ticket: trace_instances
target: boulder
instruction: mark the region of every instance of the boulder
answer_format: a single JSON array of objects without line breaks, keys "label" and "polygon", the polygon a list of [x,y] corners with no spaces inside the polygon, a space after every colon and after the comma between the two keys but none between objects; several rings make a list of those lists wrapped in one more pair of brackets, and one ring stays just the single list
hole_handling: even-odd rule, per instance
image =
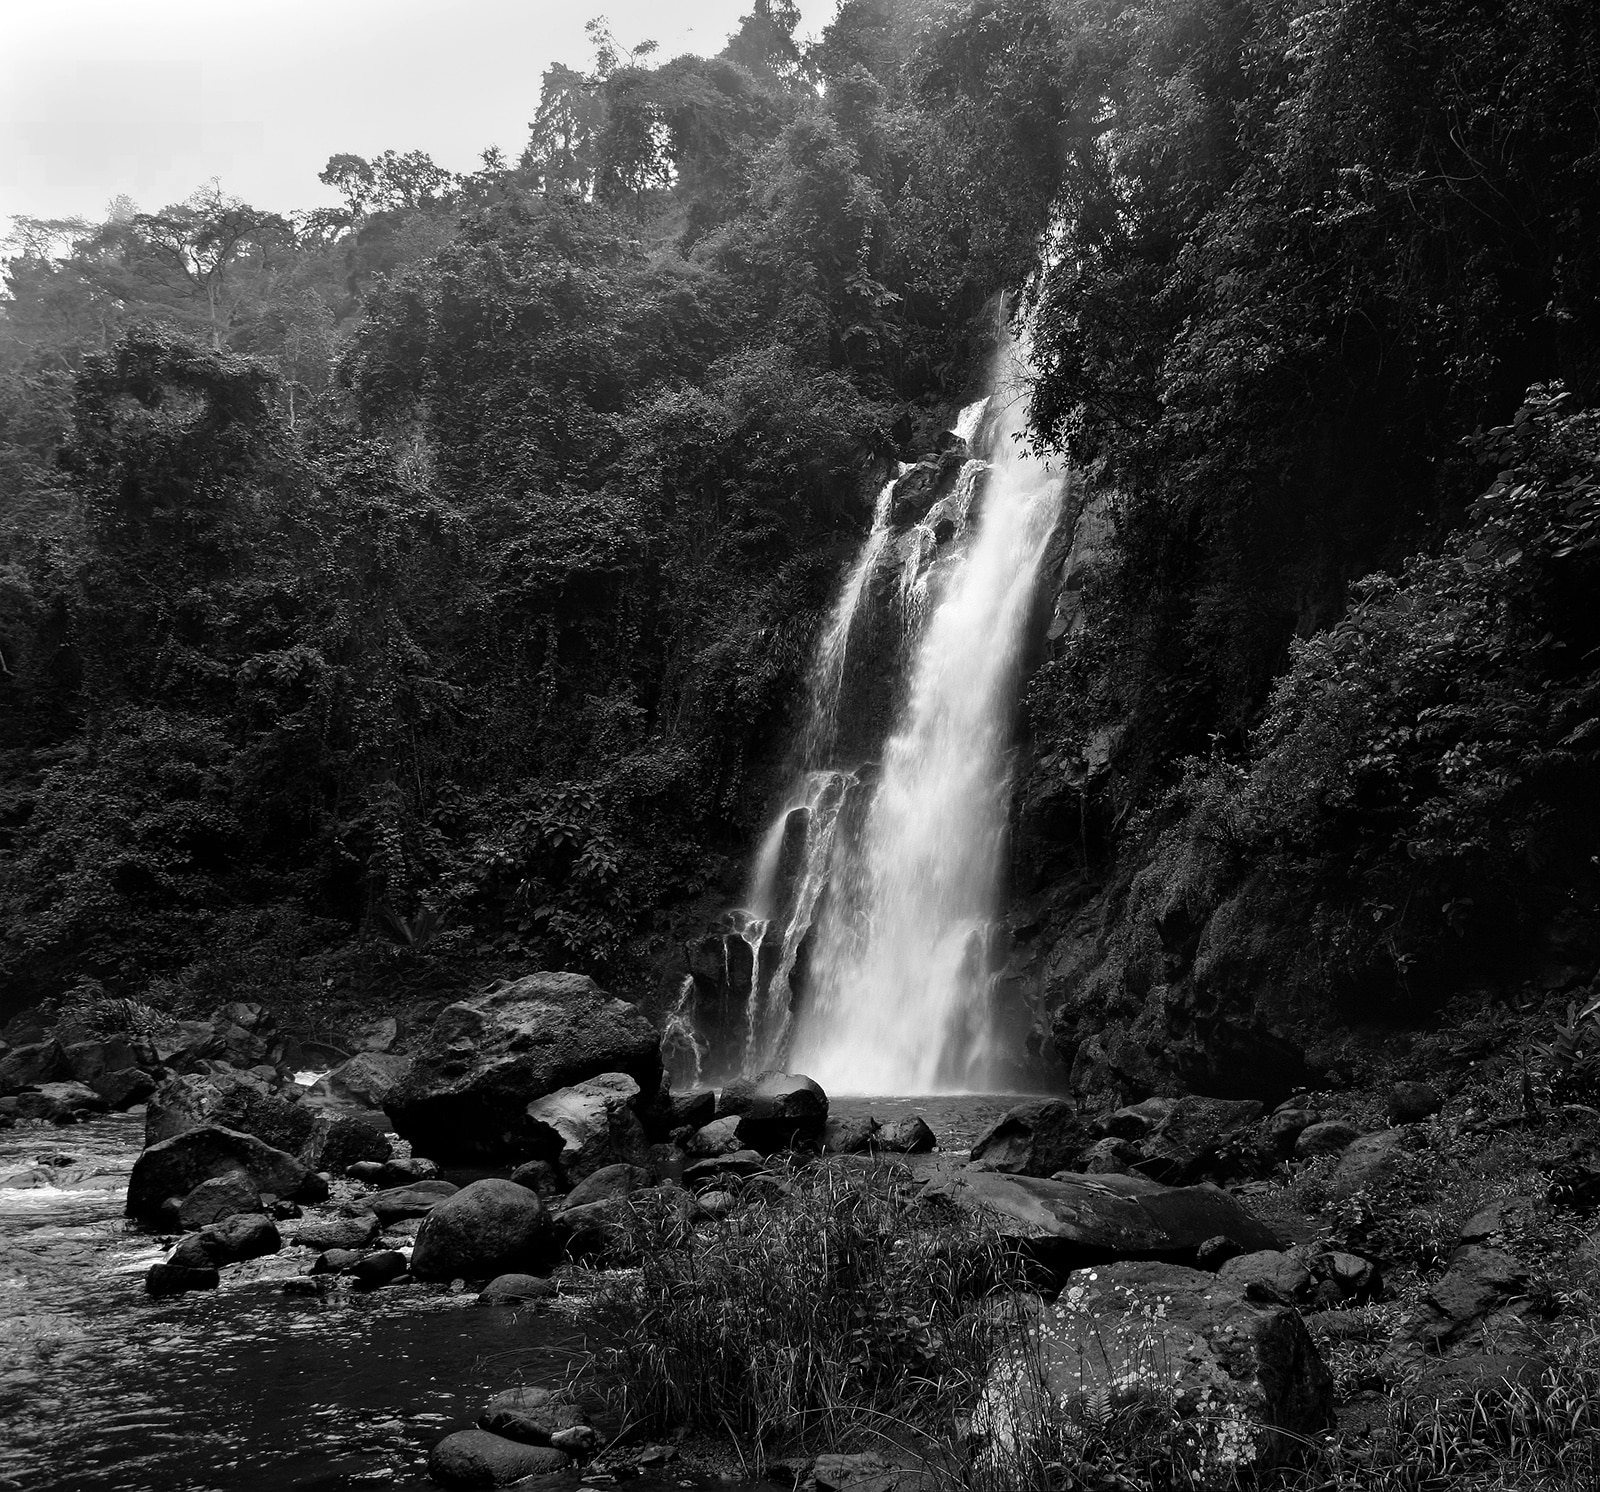
[{"label": "boulder", "polygon": [[204,1180],[184,1197],[178,1208],[178,1223],[187,1233],[237,1214],[262,1212],[261,1196],[253,1180],[241,1169]]},{"label": "boulder", "polygon": [[557,1432],[551,1436],[551,1445],[579,1461],[587,1460],[594,1455],[600,1444],[600,1436],[594,1428],[585,1424],[578,1424]]},{"label": "boulder", "polygon": [[535,1272],[555,1261],[559,1250],[548,1214],[536,1193],[509,1180],[490,1178],[472,1183],[434,1205],[417,1233],[410,1269],[418,1279],[488,1278],[510,1271]]},{"label": "boulder", "polygon": [[149,1099],[145,1122],[145,1142],[149,1146],[194,1129],[213,1126],[251,1135],[276,1149],[298,1155],[312,1135],[314,1115],[305,1105],[274,1092],[260,1079],[238,1071],[179,1074],[162,1084]]},{"label": "boulder", "polygon": [[565,1189],[557,1168],[550,1161],[535,1160],[525,1162],[514,1169],[509,1179],[536,1192],[545,1199],[563,1194]]},{"label": "boulder", "polygon": [[925,1492],[931,1481],[924,1471],[899,1466],[877,1455],[869,1453],[830,1453],[819,1456],[811,1463],[808,1474],[801,1485],[803,1492]]},{"label": "boulder", "polygon": [[404,1158],[387,1159],[383,1162],[379,1175],[380,1184],[386,1187],[400,1186],[422,1181],[439,1179],[441,1169],[436,1162],[425,1157],[412,1156]]},{"label": "boulder", "polygon": [[555,1282],[551,1278],[521,1273],[507,1273],[494,1277],[478,1296],[477,1304],[484,1306],[504,1305],[511,1306],[553,1298],[558,1292]]},{"label": "boulder", "polygon": [[617,1197],[625,1197],[633,1191],[652,1186],[655,1178],[648,1169],[629,1164],[616,1164],[593,1172],[567,1195],[563,1206],[570,1208]]},{"label": "boulder", "polygon": [[185,1132],[146,1148],[132,1167],[126,1202],[127,1215],[141,1222],[159,1223],[163,1203],[169,1198],[186,1198],[202,1181],[234,1171],[243,1171],[261,1192],[293,1200],[316,1201],[326,1196],[326,1184],[293,1155],[274,1149],[253,1136],[219,1127],[210,1126]]},{"label": "boulder", "polygon": [[1444,1097],[1430,1084],[1420,1081],[1401,1081],[1395,1083],[1390,1090],[1387,1102],[1388,1117],[1392,1125],[1401,1125],[1419,1122],[1439,1112],[1444,1104]]},{"label": "boulder", "polygon": [[885,1152],[905,1154],[924,1154],[936,1148],[936,1137],[931,1129],[918,1115],[902,1120],[893,1122],[881,1128],[873,1142],[874,1148]]},{"label": "boulder", "polygon": [[529,1445],[475,1428],[449,1434],[433,1448],[428,1461],[429,1476],[445,1488],[496,1488],[528,1478],[571,1469],[573,1462],[565,1453],[548,1445]]},{"label": "boulder", "polygon": [[314,1275],[341,1274],[358,1264],[364,1255],[362,1250],[354,1249],[332,1248],[321,1252],[311,1266],[310,1273]]},{"label": "boulder", "polygon": [[275,1032],[275,1020],[260,1003],[239,1001],[222,1006],[211,1016],[210,1024],[215,1034],[215,1047],[211,1055],[220,1056],[234,1066],[245,1068],[266,1062],[271,1051]]},{"label": "boulder", "polygon": [[477,1421],[481,1429],[532,1445],[548,1445],[552,1436],[585,1422],[584,1417],[575,1405],[550,1389],[530,1386],[510,1389],[494,1395]]},{"label": "boulder", "polygon": [[1527,1330],[1521,1323],[1534,1304],[1529,1297],[1530,1274],[1525,1264],[1502,1250],[1474,1245],[1462,1245],[1452,1253],[1445,1273],[1432,1283],[1425,1297],[1400,1325],[1388,1353],[1391,1360],[1401,1365],[1444,1356],[1469,1348],[1516,1348],[1523,1345]]},{"label": "boulder", "polygon": [[1402,1174],[1411,1145],[1411,1136],[1404,1129],[1389,1129],[1358,1137],[1345,1148],[1329,1187],[1330,1193],[1336,1199],[1348,1198],[1358,1191],[1387,1183]]},{"label": "boulder", "polygon": [[1129,1141],[1113,1137],[1107,1137],[1094,1143],[1083,1151],[1067,1172],[1085,1174],[1132,1174],[1134,1165],[1141,1157],[1139,1150]]},{"label": "boulder", "polygon": [[307,1099],[381,1110],[385,1101],[403,1081],[411,1070],[412,1058],[380,1051],[367,1050],[360,1052],[324,1075],[308,1090]]},{"label": "boulder", "polygon": [[688,1138],[685,1148],[689,1156],[701,1159],[731,1154],[742,1148],[738,1133],[739,1118],[731,1115],[711,1121]]},{"label": "boulder", "polygon": [[1205,1485],[1222,1484],[1289,1459],[1317,1432],[1332,1424],[1332,1379],[1294,1308],[1252,1301],[1232,1282],[1204,1272],[1159,1262],[1121,1262],[1073,1273],[1053,1307],[1039,1307],[1023,1342],[991,1373],[974,1419],[974,1430],[989,1437],[992,1449],[1008,1459],[1029,1450],[1037,1428],[1058,1427],[1061,1416],[1100,1424],[1106,1416],[1148,1410],[1183,1421],[1194,1455],[1190,1474]]},{"label": "boulder", "polygon": [[442,1201],[456,1194],[459,1189],[451,1183],[440,1180],[429,1180],[379,1191],[361,1199],[359,1205],[373,1212],[385,1226],[401,1219],[426,1216]]},{"label": "boulder", "polygon": [[604,1073],[626,1073],[646,1092],[654,1092],[661,1080],[660,1035],[637,1007],[609,997],[584,974],[541,972],[451,1005],[441,1013],[409,1072],[383,1104],[397,1131],[428,1155],[527,1155],[530,1147],[528,1104],[538,1098]]},{"label": "boulder", "polygon": [[282,1247],[280,1235],[273,1222],[261,1214],[237,1214],[202,1228],[197,1236],[214,1263],[221,1266],[278,1252]]},{"label": "boulder", "polygon": [[297,1153],[313,1169],[337,1174],[345,1172],[350,1165],[363,1161],[386,1162],[394,1146],[388,1137],[386,1117],[379,1111],[348,1106],[324,1105],[313,1109],[310,1133]]},{"label": "boulder", "polygon": [[363,1160],[350,1163],[343,1169],[347,1178],[376,1187],[385,1186],[383,1162]]},{"label": "boulder", "polygon": [[395,1281],[408,1272],[407,1256],[395,1250],[382,1250],[362,1256],[345,1271],[360,1289],[376,1289]]},{"label": "boulder", "polygon": [[698,1129],[711,1122],[716,1116],[716,1094],[709,1089],[695,1092],[670,1095],[670,1129]]},{"label": "boulder", "polygon": [[1243,1254],[1221,1264],[1217,1275],[1244,1293],[1249,1300],[1287,1305],[1298,1305],[1308,1297],[1313,1276],[1298,1251],[1263,1250]]},{"label": "boulder", "polygon": [[[865,1153],[871,1149],[881,1127],[873,1116],[848,1116],[830,1115],[823,1130],[823,1152],[832,1155]],[[735,1149],[738,1145],[736,1132],[733,1136]],[[735,1132],[738,1122],[735,1118],[733,1126]]]},{"label": "boulder", "polygon": [[375,1214],[368,1212],[351,1215],[337,1215],[303,1222],[291,1239],[297,1245],[321,1252],[337,1249],[349,1250],[365,1248],[376,1240],[381,1230],[379,1219]]},{"label": "boulder", "polygon": [[1215,1273],[1220,1271],[1223,1265],[1232,1259],[1243,1255],[1244,1251],[1232,1240],[1223,1236],[1217,1236],[1205,1241],[1197,1248],[1194,1262],[1195,1267]]},{"label": "boulder", "polygon": [[96,1091],[84,1084],[74,1081],[58,1081],[45,1083],[17,1094],[16,1117],[20,1119],[32,1119],[64,1124],[92,1115],[107,1112],[108,1104]]},{"label": "boulder", "polygon": [[980,1161],[991,1170],[1012,1174],[1046,1177],[1071,1166],[1078,1155],[1095,1138],[1091,1126],[1079,1116],[1073,1104],[1063,1099],[1034,1099],[1013,1107],[977,1140],[971,1152],[973,1160]]},{"label": "boulder", "polygon": [[725,1183],[728,1178],[753,1176],[768,1171],[767,1163],[758,1151],[750,1150],[736,1150],[731,1152],[695,1161],[686,1167],[683,1174],[684,1185],[689,1186]]},{"label": "boulder", "polygon": [[107,1072],[93,1079],[90,1084],[113,1111],[123,1111],[145,1101],[153,1095],[159,1086],[155,1077],[140,1067]]},{"label": "boulder", "polygon": [[390,1052],[398,1038],[399,1029],[397,1020],[390,1015],[372,1021],[357,1032],[353,1045],[358,1052],[385,1054]]},{"label": "boulder", "polygon": [[560,1209],[553,1214],[553,1227],[569,1258],[616,1264],[635,1262],[641,1253],[661,1243],[679,1241],[686,1235],[700,1211],[694,1198],[682,1187],[664,1185],[634,1189],[630,1192]]},{"label": "boulder", "polygon": [[160,1297],[197,1290],[216,1289],[220,1283],[220,1271],[212,1264],[189,1265],[158,1262],[147,1271],[145,1285],[149,1295]]},{"label": "boulder", "polygon": [[1113,1113],[1103,1124],[1107,1134],[1136,1143],[1141,1157],[1136,1167],[1140,1172],[1169,1185],[1182,1185],[1208,1176],[1231,1175],[1255,1170],[1254,1157],[1243,1154],[1250,1146],[1249,1130],[1262,1116],[1265,1106],[1253,1099],[1232,1100],[1191,1095],[1173,1098],[1153,1098]]},{"label": "boulder", "polygon": [[12,1048],[0,1057],[0,1095],[9,1095],[70,1076],[70,1072],[62,1045],[53,1039]]},{"label": "boulder", "polygon": [[740,1109],[723,1112],[729,1100],[729,1090],[724,1090],[719,1112],[737,1114],[736,1133],[741,1145],[766,1154],[798,1144],[821,1142],[828,1115],[828,1100],[821,1086],[802,1074],[765,1073],[756,1078],[739,1095]]},{"label": "boulder", "polygon": [[171,1068],[184,1069],[203,1059],[218,1055],[222,1050],[222,1043],[210,1022],[189,1020],[172,1023],[153,1039],[152,1044],[157,1062]]},{"label": "boulder", "polygon": [[1247,1251],[1282,1247],[1279,1238],[1229,1194],[1207,1183],[1180,1188],[1167,1187],[1141,1176],[1070,1174],[1045,1179],[968,1169],[929,1182],[924,1194],[946,1197],[960,1206],[986,1215],[996,1222],[1003,1236],[1017,1240],[1038,1263],[1057,1274],[1085,1264],[1122,1259],[1191,1262],[1200,1246],[1216,1237],[1228,1238]]},{"label": "boulder", "polygon": [[625,1073],[607,1073],[536,1099],[526,1107],[527,1141],[537,1157],[555,1164],[570,1182],[576,1182],[602,1168],[618,1164],[642,1164],[648,1160],[649,1144],[633,1106],[640,1093],[639,1085]]},{"label": "boulder", "polygon": [[1360,1135],[1359,1129],[1348,1121],[1335,1119],[1310,1124],[1301,1130],[1292,1145],[1295,1158],[1303,1160],[1322,1155],[1341,1155]]},{"label": "boulder", "polygon": [[143,1066],[143,1054],[125,1037],[113,1037],[103,1040],[87,1040],[73,1043],[63,1048],[65,1075],[75,1081],[93,1086],[96,1079],[110,1073]]},{"label": "boulder", "polygon": [[1296,1106],[1289,1106],[1276,1109],[1265,1121],[1264,1130],[1268,1142],[1281,1157],[1292,1153],[1299,1135],[1316,1122],[1315,1113]]}]

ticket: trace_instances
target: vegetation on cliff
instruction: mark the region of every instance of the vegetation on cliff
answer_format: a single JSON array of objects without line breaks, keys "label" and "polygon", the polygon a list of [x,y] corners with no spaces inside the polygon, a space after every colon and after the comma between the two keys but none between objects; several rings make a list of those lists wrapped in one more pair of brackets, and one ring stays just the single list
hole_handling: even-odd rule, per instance
[{"label": "vegetation on cliff", "polygon": [[[154,214],[121,203],[104,224],[22,224],[0,302],[0,973],[15,1000],[102,986],[184,1008],[257,992],[310,1001],[393,981],[571,966],[639,995],[663,993],[649,963],[675,907],[732,886],[786,737],[800,674],[880,461],[922,450],[979,362],[998,289],[1028,287],[1039,433],[1069,449],[1107,531],[1077,616],[1033,681],[1020,888],[1100,896],[1094,927],[1054,922],[1051,936],[1086,945],[1041,979],[1047,1004],[1090,990],[1099,1020],[1196,979],[1247,1005],[1294,960],[1212,957],[1233,910],[1275,930],[1313,987],[1386,1001],[1448,989],[1488,953],[1514,979],[1532,932],[1591,916],[1595,673],[1583,597],[1592,577],[1596,311],[1599,24],[1584,2],[1410,5],[1388,0],[849,0],[811,45],[784,0],[759,0],[719,56],[660,60],[595,28],[591,65],[548,70],[522,155],[455,178],[417,152],[328,162],[345,207],[283,219],[208,190]],[[1054,1033],[1069,1060],[1088,1034],[1072,1015]]]}]

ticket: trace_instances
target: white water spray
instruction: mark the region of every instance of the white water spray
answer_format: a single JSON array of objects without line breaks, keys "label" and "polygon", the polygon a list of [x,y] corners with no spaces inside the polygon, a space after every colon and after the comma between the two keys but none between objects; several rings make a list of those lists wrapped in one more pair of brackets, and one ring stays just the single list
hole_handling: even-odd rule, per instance
[{"label": "white water spray", "polygon": [[[1001,354],[994,394],[969,425],[990,465],[975,529],[930,582],[935,602],[915,652],[909,694],[884,754],[883,768],[858,843],[833,858],[832,886],[817,923],[805,1005],[793,1034],[790,1068],[808,1073],[831,1091],[886,1094],[981,1088],[993,1084],[996,1058],[988,942],[997,907],[1010,783],[1009,754],[1017,681],[1041,561],[1059,510],[1063,487],[1060,471],[1030,453],[1022,441],[1026,416],[1022,353],[1008,348]],[[976,478],[960,499],[970,509]]]},{"label": "white water spray", "polygon": [[833,748],[837,732],[839,704],[843,688],[850,639],[864,591],[882,555],[889,538],[894,478],[885,483],[877,497],[870,532],[844,583],[816,650],[810,676],[805,729],[801,745],[801,761],[808,766],[816,766]]}]

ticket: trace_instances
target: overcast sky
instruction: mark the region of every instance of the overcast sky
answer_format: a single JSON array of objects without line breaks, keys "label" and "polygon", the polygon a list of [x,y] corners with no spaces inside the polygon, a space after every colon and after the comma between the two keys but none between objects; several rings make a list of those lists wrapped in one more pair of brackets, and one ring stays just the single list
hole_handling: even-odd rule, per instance
[{"label": "overcast sky", "polygon": [[[654,38],[660,60],[685,52],[716,53],[749,7],[748,0],[0,0],[0,235],[13,215],[102,219],[111,198],[124,193],[146,212],[180,200],[211,178],[254,205],[285,212],[339,201],[316,177],[331,154],[421,149],[450,170],[471,170],[484,147],[497,144],[514,157],[524,142],[544,69],[552,60],[587,66],[586,21],[602,13],[624,47]],[[835,14],[837,0],[800,0],[801,35],[815,34]]]}]

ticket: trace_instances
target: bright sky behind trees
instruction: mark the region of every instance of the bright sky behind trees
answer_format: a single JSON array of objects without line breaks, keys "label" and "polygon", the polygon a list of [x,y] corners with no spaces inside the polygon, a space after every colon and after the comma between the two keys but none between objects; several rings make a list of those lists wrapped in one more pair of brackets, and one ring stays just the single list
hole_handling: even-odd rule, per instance
[{"label": "bright sky behind trees", "polygon": [[[591,55],[584,24],[601,13],[625,48],[653,38],[658,57],[720,51],[749,0],[225,0],[0,0],[6,44],[0,50],[0,234],[12,216],[103,218],[111,198],[124,193],[146,212],[185,198],[209,178],[256,206],[279,211],[336,203],[337,195],[316,177],[332,154],[420,150],[455,172],[472,169],[485,146],[497,145],[514,157],[524,143],[545,67],[558,60],[583,68]],[[835,0],[800,0],[801,35],[815,34],[834,15]]]}]

